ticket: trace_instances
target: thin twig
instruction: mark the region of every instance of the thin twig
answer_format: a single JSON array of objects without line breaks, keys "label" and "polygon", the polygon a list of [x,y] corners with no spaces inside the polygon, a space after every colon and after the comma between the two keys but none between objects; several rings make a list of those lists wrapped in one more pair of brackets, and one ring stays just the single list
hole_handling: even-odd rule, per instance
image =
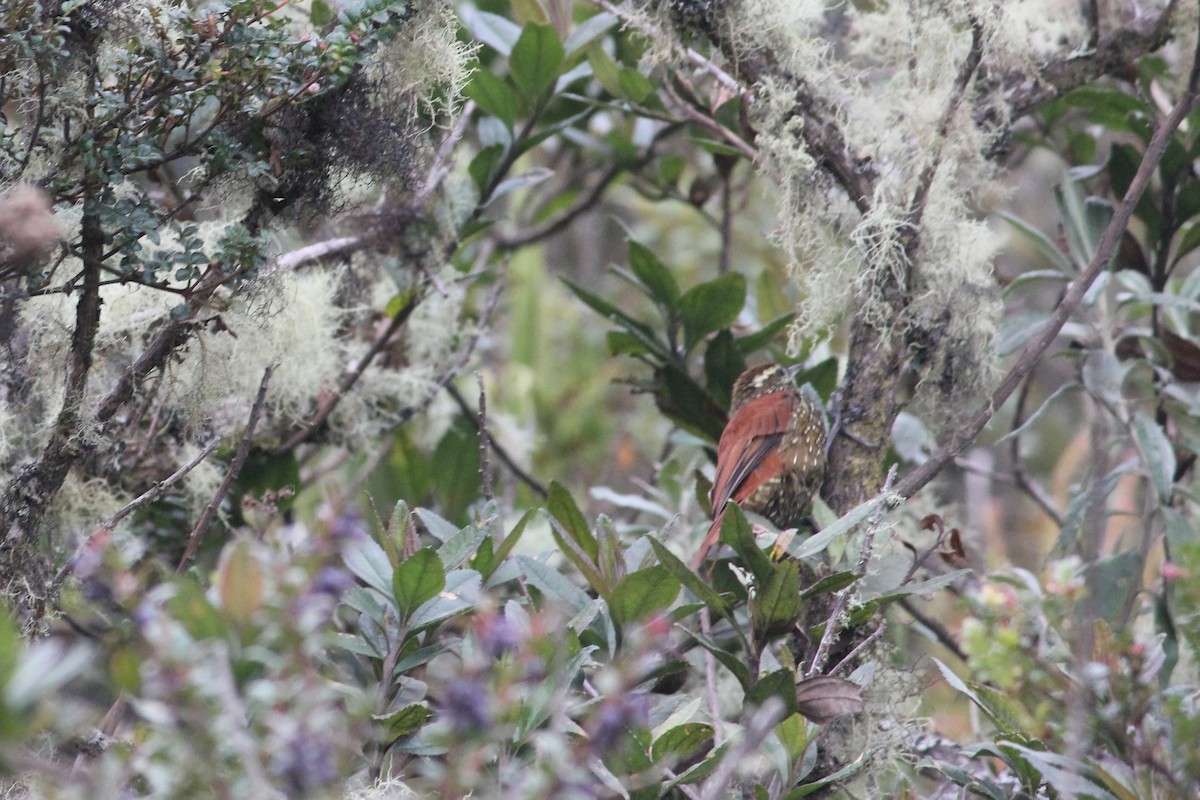
[{"label": "thin twig", "polygon": [[759,754],[761,746],[784,715],[783,702],[776,697],[772,696],[766,699],[747,723],[735,747],[726,753],[715,771],[701,786],[701,800],[715,800],[729,796],[728,790],[737,772],[749,756]]},{"label": "thin twig", "polygon": [[[828,657],[833,641],[841,634],[842,618],[855,587],[851,586],[838,593],[827,621],[815,654],[805,677],[810,678],[820,674]],[[866,570],[873,550],[873,541],[889,504],[888,500],[896,475],[897,466],[893,465],[889,470],[881,494],[882,500],[873,513],[863,537],[858,560],[853,570],[853,574],[860,577],[866,574]]]},{"label": "thin twig", "polygon": [[941,162],[942,151],[949,136],[950,130],[966,91],[982,60],[983,50],[983,29],[979,20],[972,15],[971,22],[972,38],[970,48],[956,78],[939,126],[938,135],[931,158],[919,177],[916,189],[913,196],[907,221],[914,230],[919,227],[926,207],[929,193]]},{"label": "thin twig", "polygon": [[[713,722],[714,742],[714,747],[720,745],[723,738],[723,731],[721,726],[717,725],[717,721],[721,720],[716,678],[716,663],[715,656],[708,648],[704,648],[704,655],[706,700],[709,706],[710,717]],[[700,620],[701,630],[706,640],[711,641],[711,616],[709,608],[706,606],[700,610]]]},{"label": "thin twig", "polygon": [[[513,475],[544,499],[548,497],[548,490],[545,486],[519,466],[509,453],[490,434],[486,435],[493,451],[497,457]],[[446,391],[456,403],[465,417],[479,433],[484,429],[484,423],[476,412],[452,383],[448,383],[444,386]]]},{"label": "thin twig", "polygon": [[475,109],[475,101],[469,99],[460,110],[458,119],[456,123],[439,147],[432,166],[425,182],[414,196],[412,206],[419,206],[429,197],[450,171],[452,164],[452,156],[455,148],[464,135],[467,126]]},{"label": "thin twig", "polygon": [[271,377],[277,365],[272,362],[264,371],[247,423],[237,450],[221,483],[190,533],[184,553],[177,567],[177,573],[182,573],[192,558],[217,511],[239,475],[247,457],[254,430],[265,403],[267,387]]},{"label": "thin twig", "polygon": [[835,675],[844,667],[851,663],[855,657],[856,657],[880,637],[886,628],[886,620],[881,620],[877,628],[855,647],[833,667],[829,670],[828,675]]},{"label": "thin twig", "polygon": [[[739,95],[749,95],[749,89],[705,56],[692,48],[685,48],[684,54],[687,60],[709,73],[722,86]],[[589,0],[596,6],[620,18],[625,25],[638,31],[654,41],[663,41],[664,37],[657,29],[638,18],[634,17],[623,9],[606,0]]]},{"label": "thin twig", "polygon": [[344,375],[336,391],[322,402],[313,417],[303,424],[302,428],[278,448],[277,452],[282,453],[290,452],[310,438],[329,417],[346,394],[354,386],[373,360],[388,344],[395,335],[407,321],[419,303],[420,293],[414,292],[368,349],[351,370]]},{"label": "thin twig", "polygon": [[179,468],[171,475],[162,481],[154,483],[152,487],[102,522],[99,527],[110,530],[122,520],[134,511],[143,506],[158,499],[172,486],[185,476],[209,456],[220,445],[221,439],[217,436],[191,460]]},{"label": "thin twig", "polygon": [[489,501],[494,499],[493,483],[488,458],[489,447],[492,443],[487,427],[486,393],[482,376],[479,372],[476,372],[476,379],[479,387],[478,416],[479,424],[477,428],[480,453],[480,469],[482,488],[485,499]]},{"label": "thin twig", "polygon": [[939,621],[927,615],[916,607],[909,597],[899,599],[899,605],[920,625],[928,630],[940,644],[965,663],[968,657],[950,631]]},{"label": "thin twig", "polygon": [[1200,39],[1198,44],[1187,86],[1172,111],[1157,127],[1134,178],[1101,237],[1092,260],[1083,272],[1070,286],[1042,330],[1027,343],[992,395],[951,438],[949,442],[899,482],[896,493],[909,498],[930,481],[956,456],[974,441],[996,412],[1013,393],[1057,338],[1063,326],[1079,306],[1088,290],[1100,274],[1106,270],[1128,225],[1134,209],[1155,173],[1173,133],[1190,112],[1197,100],[1197,85],[1200,80]]},{"label": "thin twig", "polygon": [[1025,492],[1051,519],[1061,529],[1063,522],[1063,514],[1059,512],[1052,499],[1041,486],[1030,479],[1023,466],[1020,455],[1020,430],[1023,424],[1024,409],[1032,384],[1028,375],[1023,382],[1017,396],[1012,427],[1013,434],[1011,438],[1010,449],[1013,478],[1017,486]]}]

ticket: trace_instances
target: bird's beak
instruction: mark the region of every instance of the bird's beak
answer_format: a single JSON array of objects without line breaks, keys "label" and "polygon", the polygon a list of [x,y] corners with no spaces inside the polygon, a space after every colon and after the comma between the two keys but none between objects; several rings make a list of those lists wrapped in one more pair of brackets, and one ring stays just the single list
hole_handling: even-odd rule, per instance
[{"label": "bird's beak", "polygon": [[794,379],[804,368],[804,363],[798,363],[784,369],[789,378]]}]

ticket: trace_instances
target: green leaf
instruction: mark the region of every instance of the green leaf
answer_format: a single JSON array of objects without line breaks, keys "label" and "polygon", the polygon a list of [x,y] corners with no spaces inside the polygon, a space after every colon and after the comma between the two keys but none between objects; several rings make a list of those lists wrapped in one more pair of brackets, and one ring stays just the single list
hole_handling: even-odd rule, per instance
[{"label": "green leaf", "polygon": [[477,67],[470,80],[464,89],[464,94],[475,102],[483,111],[496,117],[502,121],[511,129],[517,119],[518,111],[515,95],[507,82],[484,68]]},{"label": "green leaf", "polygon": [[592,51],[594,44],[598,44],[598,39],[622,23],[616,15],[609,12],[602,12],[594,15],[575,27],[567,37],[564,47],[568,58],[573,58],[586,48]]},{"label": "green leaf", "polygon": [[753,627],[756,642],[762,647],[774,636],[793,627],[800,613],[799,561],[789,559],[772,565],[770,575],[751,600],[751,608]]},{"label": "green leaf", "polygon": [[808,599],[817,595],[837,592],[858,581],[862,577],[851,571],[842,571],[823,577],[800,594],[800,599]]},{"label": "green leaf", "polygon": [[726,507],[720,531],[720,541],[730,545],[742,559],[745,565],[754,576],[757,583],[761,586],[769,581],[774,572],[774,565],[758,546],[751,527],[740,507],[735,503],[728,503]]},{"label": "green leaf", "polygon": [[1132,426],[1134,438],[1152,482],[1158,494],[1160,503],[1165,504],[1169,503],[1172,495],[1176,468],[1176,459],[1174,451],[1161,426],[1152,418],[1143,412],[1137,412],[1132,418]]},{"label": "green leaf", "polygon": [[628,67],[620,67],[618,81],[623,95],[635,103],[643,103],[654,91],[654,85],[636,69]]},{"label": "green leaf", "polygon": [[478,10],[472,5],[464,5],[459,11],[464,26],[474,39],[491,47],[504,56],[508,56],[522,33],[520,27],[507,18],[488,12]]},{"label": "green leaf", "polygon": [[702,580],[664,544],[652,535],[647,538],[661,565],[665,568],[688,590],[718,615],[729,617],[729,607],[723,598],[708,584]]},{"label": "green leaf", "polygon": [[505,149],[503,144],[493,144],[480,150],[468,165],[468,172],[478,189],[482,192],[488,184],[493,170],[502,157]]},{"label": "green leaf", "polygon": [[372,717],[376,722],[380,724],[383,729],[383,740],[386,746],[390,746],[400,738],[415,733],[426,722],[430,715],[429,709],[425,706],[420,704],[411,704],[387,715]]},{"label": "green leaf", "polygon": [[334,15],[332,10],[328,3],[323,0],[312,0],[310,7],[310,22],[316,28],[323,27],[334,20]]},{"label": "green leaf", "polygon": [[402,619],[407,619],[419,606],[436,596],[446,585],[446,576],[441,560],[433,548],[422,548],[396,567],[393,573],[393,590],[398,610]]},{"label": "green leaf", "polygon": [[592,67],[594,75],[606,91],[615,96],[620,97],[624,92],[620,82],[620,66],[598,44],[588,48],[588,60]]},{"label": "green leaf", "polygon": [[464,564],[481,545],[488,536],[488,531],[485,523],[477,526],[473,524],[466,526],[440,546],[437,551],[446,571],[458,568]]},{"label": "green leaf", "polygon": [[652,760],[656,762],[668,757],[677,758],[689,755],[703,744],[713,739],[714,733],[713,728],[709,725],[701,723],[687,723],[672,728],[666,731],[654,741],[650,751]]},{"label": "green leaf", "polygon": [[746,368],[746,363],[737,349],[732,335],[728,329],[723,329],[712,338],[706,349],[704,359],[705,379],[709,393],[727,410],[731,402],[731,393],[732,387],[737,378]]},{"label": "green leaf", "polygon": [[616,330],[606,332],[606,342],[609,354],[614,356],[619,355],[640,356],[651,355],[652,351],[644,344],[641,338],[627,331]]},{"label": "green leaf", "polygon": [[505,560],[519,541],[525,530],[530,519],[537,513],[537,509],[530,509],[525,512],[509,534],[505,537],[495,552],[491,567],[487,570],[480,570],[485,580],[489,578],[493,573]]},{"label": "green leaf", "polygon": [[669,357],[665,344],[659,341],[654,330],[649,326],[637,320],[601,298],[568,279],[562,279],[571,291],[582,301],[599,314],[612,322],[621,326],[634,336],[662,360],[666,361]]},{"label": "green leaf", "polygon": [[681,584],[666,567],[658,565],[630,573],[620,580],[613,589],[609,601],[610,611],[615,622],[622,626],[645,619],[656,613],[670,607],[678,596]]},{"label": "green leaf", "polygon": [[598,557],[598,545],[582,513],[568,490],[556,481],[551,481],[547,502],[547,510],[558,521],[569,536],[594,563]]},{"label": "green leaf", "polygon": [[509,56],[510,74],[519,91],[531,102],[538,102],[549,87],[553,86],[559,75],[565,58],[564,47],[553,27],[534,23],[525,25]]},{"label": "green leaf", "polygon": [[785,716],[790,716],[797,711],[795,684],[796,677],[792,669],[782,668],[760,677],[745,695],[745,705],[761,707],[771,696],[776,697],[783,703],[783,712]]},{"label": "green leaf", "polygon": [[542,562],[525,556],[516,556],[517,560],[527,581],[545,594],[553,594],[566,603],[568,611],[572,614],[577,614],[592,602],[591,598],[581,589],[559,572]]},{"label": "green leaf", "polygon": [[1200,220],[1189,224],[1183,228],[1173,257],[1173,263],[1178,261],[1186,255],[1200,246]]},{"label": "green leaf", "polygon": [[836,357],[830,357],[818,363],[800,374],[798,378],[799,385],[810,384],[817,395],[823,401],[827,401],[837,386],[838,362]]},{"label": "green leaf", "polygon": [[1022,219],[1007,213],[1001,212],[999,216],[1026,236],[1037,248],[1059,271],[1064,273],[1077,271],[1075,265],[1068,259],[1051,239],[1036,227]]},{"label": "green leaf", "polygon": [[656,384],[655,398],[660,410],[673,421],[688,430],[713,442],[718,441],[726,423],[726,414],[717,401],[684,370],[675,364],[668,361],[655,370]]},{"label": "green leaf", "polygon": [[804,717],[798,714],[792,714],[776,726],[775,733],[786,750],[791,761],[796,761],[802,757],[811,741],[808,733],[809,723]]},{"label": "green leaf", "polygon": [[650,297],[660,306],[672,314],[676,311],[680,298],[680,289],[669,271],[648,248],[630,239],[628,251],[630,268],[637,279],[647,290]]},{"label": "green leaf", "polygon": [[851,531],[869,517],[884,500],[882,496],[864,502],[817,533],[793,545],[789,550],[789,554],[794,558],[800,559],[810,557],[823,551],[835,538]]},{"label": "green leaf", "polygon": [[731,325],[737,318],[745,303],[746,287],[745,278],[739,273],[728,273],[708,282],[693,287],[680,298],[680,315],[684,329],[685,349],[689,351],[706,335]]}]

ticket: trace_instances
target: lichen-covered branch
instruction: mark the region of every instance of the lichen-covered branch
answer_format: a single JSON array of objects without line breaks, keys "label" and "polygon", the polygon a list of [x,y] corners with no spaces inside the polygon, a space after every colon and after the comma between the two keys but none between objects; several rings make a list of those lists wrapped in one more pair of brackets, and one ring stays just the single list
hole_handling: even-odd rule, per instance
[{"label": "lichen-covered branch", "polygon": [[994,414],[1007,400],[1041,359],[1057,337],[1063,326],[1077,308],[1096,279],[1107,267],[1119,245],[1137,204],[1150,182],[1165,153],[1172,134],[1197,104],[1200,79],[1200,41],[1199,39],[1187,85],[1170,114],[1161,120],[1143,156],[1136,174],[1100,239],[1093,257],[1087,267],[1071,285],[1040,332],[1029,340],[988,400],[977,409],[963,426],[927,461],[904,477],[895,488],[898,494],[909,497],[929,482],[959,453],[973,442]]}]

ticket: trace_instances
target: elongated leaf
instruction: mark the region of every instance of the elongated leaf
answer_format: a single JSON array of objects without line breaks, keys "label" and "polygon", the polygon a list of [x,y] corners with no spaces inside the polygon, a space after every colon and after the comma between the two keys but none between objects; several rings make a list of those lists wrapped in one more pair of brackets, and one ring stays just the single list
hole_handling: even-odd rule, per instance
[{"label": "elongated leaf", "polygon": [[670,729],[665,732],[654,741],[651,750],[651,758],[656,762],[668,757],[679,757],[688,755],[705,743],[712,740],[714,733],[713,729],[710,725],[699,723],[687,723]]},{"label": "elongated leaf", "polygon": [[565,603],[573,615],[581,611],[593,601],[587,594],[563,575],[546,564],[525,556],[517,556],[516,558],[527,580],[542,592],[556,596]]},{"label": "elongated leaf", "polygon": [[771,565],[770,575],[751,600],[753,628],[756,641],[762,648],[771,637],[794,626],[799,615],[800,603],[799,574],[799,561],[789,559],[785,561]]},{"label": "elongated leaf", "polygon": [[393,567],[382,547],[372,539],[364,537],[356,541],[344,551],[343,560],[349,570],[358,578],[387,597],[392,595],[392,587]]},{"label": "elongated leaf", "polygon": [[477,525],[469,525],[463,528],[447,540],[437,551],[446,571],[452,570],[462,566],[481,545],[488,535],[487,522]]},{"label": "elongated leaf", "polygon": [[402,619],[406,619],[421,605],[438,594],[445,587],[446,579],[444,567],[436,552],[431,548],[422,548],[395,568],[392,579],[394,596]]},{"label": "elongated leaf", "polygon": [[758,546],[751,527],[740,507],[734,503],[730,503],[726,506],[720,532],[720,541],[730,545],[741,558],[760,586],[766,584],[774,573],[774,565]]},{"label": "elongated leaf", "polygon": [[677,310],[680,297],[679,287],[670,272],[647,247],[630,239],[629,246],[629,264],[633,273],[646,289],[653,300],[665,309],[673,313]]},{"label": "elongated leaf", "polygon": [[521,28],[510,20],[498,15],[478,10],[472,5],[462,5],[459,11],[463,25],[470,33],[472,38],[491,47],[503,55],[508,56],[522,33]]},{"label": "elongated leaf", "polygon": [[1176,467],[1176,459],[1174,450],[1162,429],[1153,418],[1142,412],[1137,412],[1132,418],[1132,426],[1134,438],[1152,482],[1156,489],[1161,503],[1165,504],[1169,502],[1172,494]]},{"label": "elongated leaf", "polygon": [[598,545],[582,513],[568,490],[556,481],[551,481],[547,502],[547,509],[554,519],[558,521],[566,533],[594,563],[598,556]]},{"label": "elongated leaf", "polygon": [[413,704],[404,707],[391,714],[372,717],[375,721],[383,727],[385,733],[383,738],[386,746],[394,744],[398,739],[416,732],[426,722],[430,715],[430,711],[426,706],[419,704]]},{"label": "elongated leaf", "polygon": [[680,316],[683,324],[685,349],[691,350],[704,336],[731,325],[737,318],[745,302],[746,287],[745,278],[739,273],[728,273],[708,282],[693,287],[680,298]]},{"label": "elongated leaf", "polygon": [[658,340],[654,331],[647,325],[635,319],[601,298],[569,280],[564,278],[563,281],[577,297],[602,316],[623,327],[632,335],[636,336],[648,349],[665,361],[669,357],[665,344]]},{"label": "elongated leaf", "polygon": [[509,56],[510,74],[519,91],[531,102],[537,102],[544,92],[554,84],[558,78],[564,61],[565,53],[563,45],[553,27],[534,23],[525,25]]},{"label": "elongated leaf", "polygon": [[703,581],[693,572],[672,552],[660,541],[652,536],[646,537],[661,564],[690,592],[703,602],[715,613],[722,616],[729,616],[729,607],[723,598],[708,584]]},{"label": "elongated leaf", "polygon": [[482,573],[485,579],[489,578],[496,570],[509,556],[523,534],[530,519],[537,513],[537,509],[530,509],[525,512],[509,534],[503,540],[495,552],[490,568]]},{"label": "elongated leaf", "polygon": [[464,94],[475,102],[483,111],[500,119],[511,129],[517,119],[518,111],[516,99],[512,90],[506,81],[483,68],[477,68],[464,90]]},{"label": "elongated leaf", "polygon": [[573,58],[611,30],[621,23],[619,19],[615,14],[607,12],[601,12],[589,18],[574,28],[567,37],[564,47],[568,59]]},{"label": "elongated leaf", "polygon": [[756,332],[737,338],[736,343],[739,352],[744,356],[754,352],[772,342],[795,318],[794,314],[789,313],[778,317],[765,324]]},{"label": "elongated leaf", "polygon": [[652,614],[669,608],[678,596],[681,584],[664,566],[658,565],[631,573],[622,578],[612,590],[609,606],[615,622],[619,625],[624,625],[649,618]]},{"label": "elongated leaf", "polygon": [[884,502],[884,498],[877,497],[864,502],[817,533],[793,545],[789,550],[790,555],[798,559],[807,558],[822,552],[836,538],[850,532],[856,527],[870,517],[873,512]]},{"label": "elongated leaf", "polygon": [[1077,271],[1075,266],[1051,239],[1031,224],[1013,215],[1001,212],[999,216],[1019,231],[1037,246],[1038,250],[1050,260],[1061,273],[1072,273]]}]

